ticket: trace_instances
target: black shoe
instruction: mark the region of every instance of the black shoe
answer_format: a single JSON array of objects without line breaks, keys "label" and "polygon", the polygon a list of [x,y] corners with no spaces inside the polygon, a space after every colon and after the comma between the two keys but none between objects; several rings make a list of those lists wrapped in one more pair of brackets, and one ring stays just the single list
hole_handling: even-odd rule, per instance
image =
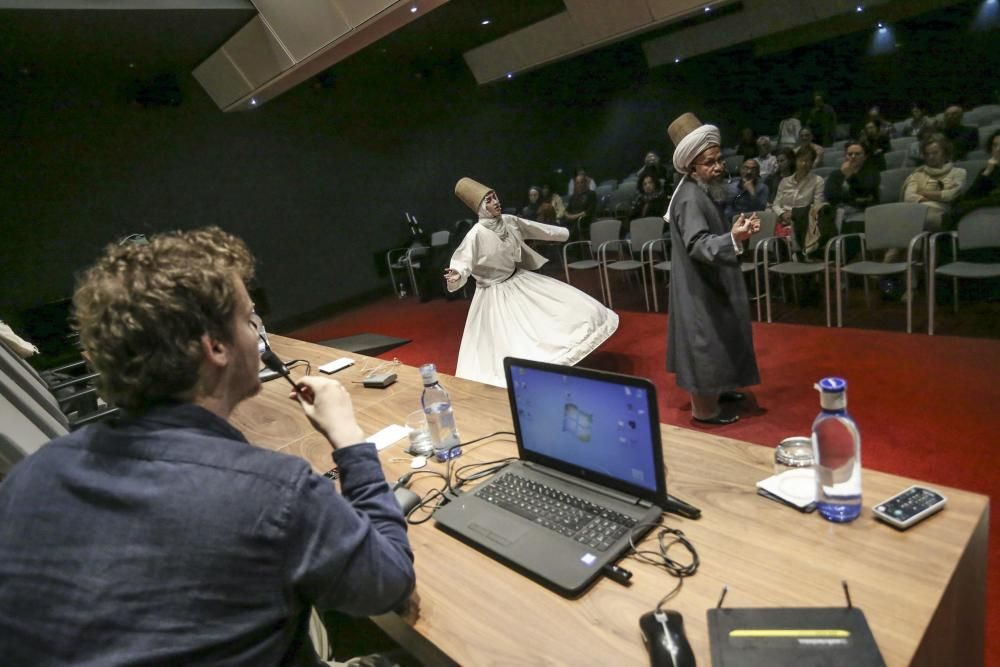
[{"label": "black shoe", "polygon": [[713,418],[704,418],[693,417],[693,420],[698,423],[716,425],[722,425],[731,424],[737,422],[740,418],[738,415],[721,412]]},{"label": "black shoe", "polygon": [[747,393],[736,391],[727,391],[721,393],[719,397],[719,402],[743,402],[747,397]]}]

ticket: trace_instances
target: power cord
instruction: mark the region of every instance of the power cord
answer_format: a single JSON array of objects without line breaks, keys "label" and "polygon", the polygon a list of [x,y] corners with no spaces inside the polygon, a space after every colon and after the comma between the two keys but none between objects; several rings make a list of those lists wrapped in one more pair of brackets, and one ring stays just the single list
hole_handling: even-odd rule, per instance
[{"label": "power cord", "polygon": [[[634,543],[631,532],[629,536],[630,555],[641,562],[647,563],[665,570],[671,575],[677,578],[677,584],[657,603],[656,611],[661,612],[664,605],[680,592],[684,579],[695,574],[700,566],[700,559],[695,548],[681,530],[667,527],[662,527],[656,535],[658,550],[649,549],[641,550]],[[685,563],[674,560],[670,555],[670,550],[678,545],[682,546],[688,553],[690,557],[689,562]],[[660,525],[658,521],[648,525]]]}]

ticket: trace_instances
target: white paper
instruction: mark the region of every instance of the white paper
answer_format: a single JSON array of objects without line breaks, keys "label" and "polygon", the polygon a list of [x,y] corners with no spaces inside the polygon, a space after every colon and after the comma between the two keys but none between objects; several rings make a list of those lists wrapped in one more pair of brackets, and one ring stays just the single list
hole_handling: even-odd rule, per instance
[{"label": "white paper", "polygon": [[786,501],[800,508],[804,507],[816,501],[816,477],[814,468],[809,467],[794,468],[757,482],[757,486]]},{"label": "white paper", "polygon": [[377,450],[381,450],[397,442],[402,438],[407,437],[410,429],[402,425],[396,424],[391,424],[366,439],[369,442],[373,442],[376,446]]}]

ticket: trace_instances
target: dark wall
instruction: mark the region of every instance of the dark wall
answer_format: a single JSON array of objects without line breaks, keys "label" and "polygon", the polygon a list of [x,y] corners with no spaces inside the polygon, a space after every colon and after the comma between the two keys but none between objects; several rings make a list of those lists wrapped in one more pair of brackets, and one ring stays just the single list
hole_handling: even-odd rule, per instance
[{"label": "dark wall", "polygon": [[452,193],[455,181],[465,174],[496,187],[507,205],[521,205],[528,184],[548,178],[561,191],[574,164],[586,165],[598,180],[636,171],[648,147],[666,151],[665,125],[685,109],[720,123],[733,144],[736,128],[745,124],[771,134],[788,110],[807,105],[812,88],[822,85],[845,121],[874,102],[899,117],[912,97],[925,98],[935,110],[952,101],[975,103],[989,100],[998,69],[996,32],[971,34],[956,23],[956,9],[912,23],[896,54],[865,57],[869,35],[855,35],[827,44],[761,59],[744,47],[648,71],[637,43],[620,45],[502,83],[478,88],[463,64],[418,70],[401,63],[374,69],[360,59],[342,64],[331,88],[303,85],[253,112],[221,114],[188,74],[179,76],[184,103],[170,108],[142,108],[126,101],[119,81],[44,82],[6,77],[0,116],[0,267],[0,318],[14,310],[69,295],[74,273],[88,264],[103,245],[127,234],[217,224],[245,238],[259,260],[259,277],[272,305],[271,321],[278,322],[390,287],[375,265],[377,253],[404,241],[403,210],[415,213],[428,229],[437,229],[469,215]]}]

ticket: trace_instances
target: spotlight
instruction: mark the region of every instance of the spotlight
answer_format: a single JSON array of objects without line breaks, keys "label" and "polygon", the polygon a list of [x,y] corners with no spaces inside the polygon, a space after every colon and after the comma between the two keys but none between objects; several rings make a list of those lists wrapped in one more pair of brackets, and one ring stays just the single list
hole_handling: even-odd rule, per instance
[{"label": "spotlight", "polygon": [[416,6],[411,6],[410,11],[411,13],[415,13],[418,11]]},{"label": "spotlight", "polygon": [[257,99],[252,97],[250,101],[250,106],[252,106],[252,107],[257,105]]},{"label": "spotlight", "polygon": [[481,21],[481,25],[486,26],[490,24],[491,22],[492,21],[488,18]]},{"label": "spotlight", "polygon": [[513,77],[513,73],[511,72],[507,72],[506,74],[506,78],[508,79],[512,79]]},{"label": "spotlight", "polygon": [[680,62],[681,61],[680,57],[676,57],[675,56],[674,61],[675,64]]},{"label": "spotlight", "polygon": [[864,9],[863,5],[857,5],[856,7],[856,11],[857,13],[861,13],[865,10]]}]

